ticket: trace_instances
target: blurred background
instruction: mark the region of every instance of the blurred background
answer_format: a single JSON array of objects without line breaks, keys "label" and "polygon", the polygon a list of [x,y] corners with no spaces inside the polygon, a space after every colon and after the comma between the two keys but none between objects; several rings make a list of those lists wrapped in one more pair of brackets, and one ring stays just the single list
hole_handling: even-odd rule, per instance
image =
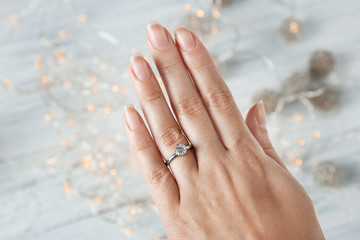
[{"label": "blurred background", "polygon": [[359,163],[360,121],[359,69],[360,59],[360,2],[355,0],[154,0],[116,0],[59,0],[55,1],[35,0],[0,0],[0,224],[0,239],[142,239],[167,239],[156,209],[128,149],[121,123],[124,104],[131,103],[139,108],[126,72],[130,56],[139,50],[153,64],[146,46],[145,33],[147,23],[154,21],[161,23],[171,31],[178,25],[185,25],[194,31],[205,43],[225,80],[229,85],[244,116],[249,108],[260,99],[264,101],[268,117],[268,127],[276,149],[291,171],[306,189],[312,200],[326,239],[360,239],[360,167]]}]

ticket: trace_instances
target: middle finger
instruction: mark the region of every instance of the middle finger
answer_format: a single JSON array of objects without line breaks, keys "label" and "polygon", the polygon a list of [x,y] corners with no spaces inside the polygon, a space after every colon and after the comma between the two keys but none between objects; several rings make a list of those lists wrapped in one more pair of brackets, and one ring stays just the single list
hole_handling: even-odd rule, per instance
[{"label": "middle finger", "polygon": [[[184,132],[196,150],[195,154],[202,150],[198,147],[206,147],[206,149],[212,149],[221,147],[220,141],[213,125],[200,96],[194,84],[191,79],[179,52],[169,32],[159,24],[148,24],[147,37],[148,45],[156,66],[164,82],[165,87],[169,97],[172,108]],[[201,159],[198,158],[198,164],[201,165]]]}]

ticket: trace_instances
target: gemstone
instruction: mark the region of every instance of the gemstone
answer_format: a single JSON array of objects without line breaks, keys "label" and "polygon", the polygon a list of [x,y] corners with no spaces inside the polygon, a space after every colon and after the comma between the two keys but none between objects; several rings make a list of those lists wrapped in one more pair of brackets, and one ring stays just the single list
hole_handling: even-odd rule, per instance
[{"label": "gemstone", "polygon": [[185,145],[183,144],[178,144],[175,149],[176,154],[179,155],[185,155],[187,151],[187,149]]}]

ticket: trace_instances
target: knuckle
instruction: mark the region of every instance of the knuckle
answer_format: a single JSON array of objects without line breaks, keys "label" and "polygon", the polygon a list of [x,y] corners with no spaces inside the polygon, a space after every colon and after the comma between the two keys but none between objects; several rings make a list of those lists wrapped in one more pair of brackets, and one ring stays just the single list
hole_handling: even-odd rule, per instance
[{"label": "knuckle", "polygon": [[173,126],[166,128],[161,134],[159,142],[161,146],[173,146],[176,144],[180,143],[183,139],[184,137],[180,130],[178,126]]},{"label": "knuckle", "polygon": [[161,63],[159,68],[163,71],[167,73],[170,72],[179,71],[177,70],[182,69],[178,67],[181,66],[183,63],[180,57],[175,59],[171,59],[167,60],[167,59]]},{"label": "knuckle", "polygon": [[152,186],[156,185],[160,185],[162,183],[166,183],[170,173],[168,169],[166,168],[160,168],[152,171],[148,171],[148,173],[146,176],[145,181],[148,185],[152,185]]},{"label": "knuckle", "polygon": [[142,103],[145,105],[152,104],[162,99],[162,95],[163,96],[161,92],[157,91],[150,94],[146,95],[145,94],[142,98]]},{"label": "knuckle", "polygon": [[203,57],[198,57],[200,58],[196,61],[193,61],[191,66],[192,66],[193,69],[198,72],[202,72],[204,71],[209,72],[209,69],[212,73],[215,68],[216,68],[212,60],[212,59],[207,56],[206,57],[202,56]]},{"label": "knuckle", "polygon": [[191,96],[189,97],[185,97],[181,100],[179,102],[177,106],[180,114],[190,116],[194,116],[200,113],[202,109],[202,102],[200,98],[196,96]]},{"label": "knuckle", "polygon": [[208,105],[212,108],[219,112],[226,111],[231,111],[233,108],[234,102],[233,104],[232,96],[229,90],[219,89],[215,89],[217,90],[210,91],[210,93],[208,97],[209,101]]},{"label": "knuckle", "polygon": [[147,151],[151,149],[153,145],[152,144],[151,142],[144,142],[146,143],[136,144],[132,147],[132,151],[134,154],[135,155],[141,155],[142,153]]}]

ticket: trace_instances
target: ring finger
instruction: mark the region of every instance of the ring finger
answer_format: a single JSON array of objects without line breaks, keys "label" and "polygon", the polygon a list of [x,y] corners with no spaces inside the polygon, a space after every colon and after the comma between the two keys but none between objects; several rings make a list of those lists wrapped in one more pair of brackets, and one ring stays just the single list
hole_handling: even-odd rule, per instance
[{"label": "ring finger", "polygon": [[[164,158],[168,159],[174,152],[176,145],[182,143],[187,144],[187,140],[181,131],[179,126],[174,118],[158,83],[149,65],[142,56],[133,56],[131,59],[131,63],[129,69],[129,74],[137,96],[155,141],[160,151]],[[189,151],[186,155],[176,157],[184,159],[178,159],[171,162],[171,167],[180,188],[183,183],[192,179],[192,175],[197,169],[197,164],[193,152]]]}]

